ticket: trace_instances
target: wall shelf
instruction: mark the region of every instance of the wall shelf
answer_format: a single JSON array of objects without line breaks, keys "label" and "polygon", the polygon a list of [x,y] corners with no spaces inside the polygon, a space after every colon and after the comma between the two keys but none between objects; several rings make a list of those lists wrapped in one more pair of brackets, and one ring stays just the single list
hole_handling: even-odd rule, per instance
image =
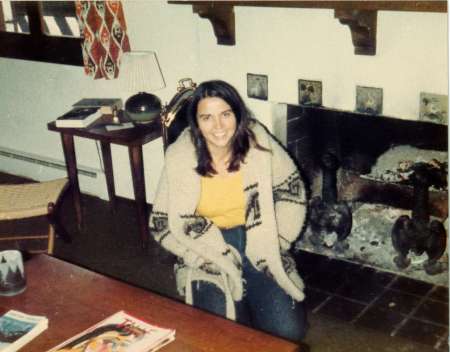
[{"label": "wall shelf", "polygon": [[167,1],[171,4],[176,4],[191,5],[194,13],[198,14],[201,18],[207,18],[211,22],[218,45],[235,45],[235,27],[234,6],[302,8],[311,8],[334,9],[334,17],[338,19],[342,24],[349,26],[355,54],[360,55],[376,55],[376,49],[377,17],[377,11],[404,11],[427,12],[447,12],[447,1],[211,1],[182,0],[178,1]]}]

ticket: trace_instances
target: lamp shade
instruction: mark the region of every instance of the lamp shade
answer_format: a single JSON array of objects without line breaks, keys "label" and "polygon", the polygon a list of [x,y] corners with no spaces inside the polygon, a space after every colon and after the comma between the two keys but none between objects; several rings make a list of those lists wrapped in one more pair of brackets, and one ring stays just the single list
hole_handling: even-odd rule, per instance
[{"label": "lamp shade", "polygon": [[120,85],[128,92],[135,93],[125,103],[125,110],[127,114],[134,122],[143,123],[149,122],[159,115],[161,110],[161,101],[157,96],[151,93],[166,86],[164,80],[155,52],[149,51],[132,51],[125,53],[122,57],[120,76]]}]

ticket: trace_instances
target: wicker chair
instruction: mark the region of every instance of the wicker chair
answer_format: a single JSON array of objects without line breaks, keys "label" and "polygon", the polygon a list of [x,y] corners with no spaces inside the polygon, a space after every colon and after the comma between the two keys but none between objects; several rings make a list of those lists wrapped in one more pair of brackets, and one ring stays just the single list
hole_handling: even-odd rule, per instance
[{"label": "wicker chair", "polygon": [[67,177],[55,180],[42,182],[21,184],[10,184],[0,185],[0,221],[13,221],[46,215],[49,221],[49,229],[47,234],[22,234],[0,233],[0,249],[17,249],[31,253],[53,253],[55,230],[57,226],[57,233],[61,227],[55,215],[59,197],[67,187],[68,182]]}]

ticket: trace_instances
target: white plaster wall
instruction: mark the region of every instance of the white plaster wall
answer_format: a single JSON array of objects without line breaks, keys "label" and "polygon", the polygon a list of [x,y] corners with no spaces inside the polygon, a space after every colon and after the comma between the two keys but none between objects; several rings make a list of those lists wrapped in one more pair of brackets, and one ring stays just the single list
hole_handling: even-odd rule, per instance
[{"label": "white plaster wall", "polygon": [[[282,102],[297,103],[297,79],[322,80],[323,86],[323,105],[344,110],[354,110],[356,84],[383,88],[383,115],[407,119],[418,119],[419,95],[421,91],[448,95],[448,64],[447,13],[394,12],[380,11],[378,15],[377,56],[354,55],[349,29],[335,20],[333,10],[319,9],[295,9],[244,7],[235,7],[236,29],[236,46],[218,46],[210,22],[193,13],[191,6],[169,4],[165,1],[123,1],[132,50],[155,50],[168,87],[156,93],[167,103],[175,92],[177,80],[191,76],[196,82],[216,78],[225,79],[238,88],[257,117],[271,128],[271,103]],[[83,97],[108,97],[117,96],[124,99],[131,93],[123,91],[116,81],[96,80],[86,77],[81,67],[41,63],[0,58],[0,146],[31,153],[63,161],[63,155],[59,137],[56,133],[47,131],[46,124],[68,109],[75,101]],[[162,143],[158,140],[143,147],[148,201],[152,201],[163,162]],[[122,147],[112,146],[117,194],[133,198],[127,150]],[[55,171],[14,162],[0,156],[0,170],[41,180],[55,177]],[[246,98],[246,76],[248,72],[269,75],[269,102]],[[80,165],[99,170],[101,166],[96,143],[83,139],[76,139],[76,152]],[[100,172],[98,179],[80,177],[82,191],[107,198],[104,179]]]}]

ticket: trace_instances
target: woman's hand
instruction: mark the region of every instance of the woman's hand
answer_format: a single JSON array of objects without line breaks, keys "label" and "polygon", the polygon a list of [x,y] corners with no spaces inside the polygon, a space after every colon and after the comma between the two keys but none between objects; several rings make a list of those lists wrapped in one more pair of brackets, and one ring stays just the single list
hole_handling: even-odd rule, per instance
[{"label": "woman's hand", "polygon": [[205,259],[200,256],[192,251],[188,250],[186,250],[182,257],[185,264],[190,267],[193,268],[198,268],[205,263]]}]

